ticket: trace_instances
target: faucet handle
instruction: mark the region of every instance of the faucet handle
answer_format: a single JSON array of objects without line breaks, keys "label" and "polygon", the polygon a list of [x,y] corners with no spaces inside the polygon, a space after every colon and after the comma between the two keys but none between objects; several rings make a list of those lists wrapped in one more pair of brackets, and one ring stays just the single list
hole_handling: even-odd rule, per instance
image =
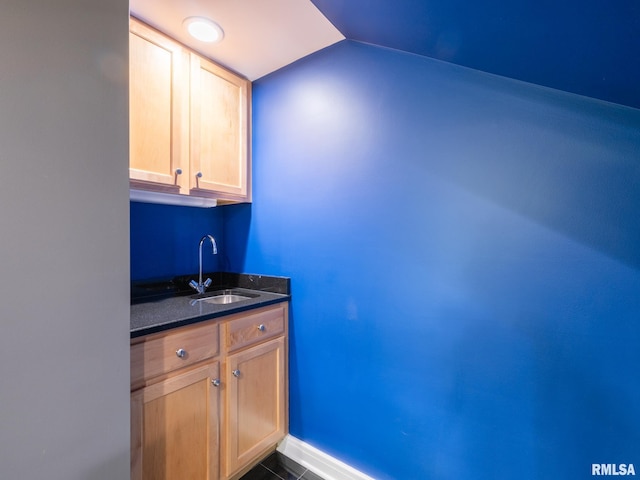
[{"label": "faucet handle", "polygon": [[210,278],[207,278],[203,284],[203,286],[205,289],[209,287],[211,285],[212,281]]},{"label": "faucet handle", "polygon": [[189,282],[189,286],[195,290],[198,291],[199,289],[198,283],[194,280],[192,280]]}]

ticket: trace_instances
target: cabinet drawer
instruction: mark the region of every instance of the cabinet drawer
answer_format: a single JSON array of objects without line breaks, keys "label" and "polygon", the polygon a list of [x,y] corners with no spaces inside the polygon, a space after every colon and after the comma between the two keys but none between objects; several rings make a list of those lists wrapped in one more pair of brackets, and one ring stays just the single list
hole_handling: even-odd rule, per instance
[{"label": "cabinet drawer", "polygon": [[264,340],[285,334],[285,308],[283,303],[278,305],[250,314],[244,314],[239,318],[231,320],[224,325],[225,345],[228,351],[233,351],[262,342]]},{"label": "cabinet drawer", "polygon": [[217,324],[208,324],[203,326],[181,328],[164,334],[153,335],[131,346],[131,382],[132,386],[149,379],[196,363],[219,354],[219,329]]}]

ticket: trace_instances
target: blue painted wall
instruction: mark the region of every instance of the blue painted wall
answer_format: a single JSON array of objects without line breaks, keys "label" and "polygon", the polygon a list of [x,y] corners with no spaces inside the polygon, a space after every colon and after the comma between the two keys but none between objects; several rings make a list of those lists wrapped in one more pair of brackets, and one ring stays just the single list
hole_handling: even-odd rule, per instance
[{"label": "blue painted wall", "polygon": [[228,265],[224,237],[224,207],[206,209],[191,207],[160,205],[135,202],[130,202],[130,225],[131,279],[135,281],[159,278],[168,278],[178,275],[193,274],[199,272],[198,247],[200,239],[206,234],[213,235],[218,246],[218,255],[203,254],[203,270],[208,272],[212,271],[225,270]]},{"label": "blue painted wall", "polygon": [[227,208],[224,226],[232,270],[292,276],[293,293],[291,335],[290,433],[380,479],[573,479],[590,477],[591,463],[640,463],[640,217],[640,111],[532,86],[420,57],[347,41],[318,53],[254,83],[254,205]]}]

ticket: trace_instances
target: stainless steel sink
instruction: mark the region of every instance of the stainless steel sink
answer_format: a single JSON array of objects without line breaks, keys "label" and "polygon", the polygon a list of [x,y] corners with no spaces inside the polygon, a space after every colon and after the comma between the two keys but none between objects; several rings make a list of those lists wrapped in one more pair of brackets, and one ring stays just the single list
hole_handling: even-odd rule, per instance
[{"label": "stainless steel sink", "polygon": [[223,290],[203,294],[205,295],[199,295],[192,297],[195,302],[202,302],[225,305],[251,299],[252,298],[258,297],[258,295],[249,293],[243,291],[227,290]]},{"label": "stainless steel sink", "polygon": [[223,295],[218,295],[201,299],[203,301],[208,303],[219,304],[228,304],[238,302],[244,300],[250,299],[251,297],[235,294],[221,294]]}]

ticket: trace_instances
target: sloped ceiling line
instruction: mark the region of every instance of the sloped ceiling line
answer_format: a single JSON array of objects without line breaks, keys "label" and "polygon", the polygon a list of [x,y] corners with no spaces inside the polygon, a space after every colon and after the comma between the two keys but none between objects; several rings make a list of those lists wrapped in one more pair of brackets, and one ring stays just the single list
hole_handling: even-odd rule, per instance
[{"label": "sloped ceiling line", "polygon": [[[404,51],[523,81],[640,109],[640,0],[564,0],[560,2],[523,0],[274,0],[130,0],[133,14],[221,64],[254,80],[345,38]],[[182,25],[183,19],[190,16],[206,16],[218,22],[225,31],[225,41],[214,45],[202,44],[189,38]]]}]

